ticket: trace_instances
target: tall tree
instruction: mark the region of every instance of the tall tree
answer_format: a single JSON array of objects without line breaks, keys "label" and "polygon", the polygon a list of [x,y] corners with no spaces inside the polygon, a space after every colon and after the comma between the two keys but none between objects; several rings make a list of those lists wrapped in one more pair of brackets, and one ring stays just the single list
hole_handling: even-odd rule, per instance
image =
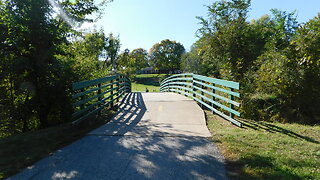
[{"label": "tall tree", "polygon": [[141,48],[137,48],[139,49],[134,49],[130,54],[130,56],[134,59],[134,63],[136,68],[136,70],[142,70],[140,69],[144,68],[148,66],[148,53],[145,49]]},{"label": "tall tree", "polygon": [[106,39],[106,46],[105,50],[106,58],[104,63],[104,67],[106,67],[108,60],[111,64],[112,68],[112,70],[115,70],[117,68],[116,65],[116,60],[118,56],[118,54],[120,50],[120,46],[121,46],[119,37],[115,37],[111,32],[108,37]]},{"label": "tall tree", "polygon": [[[93,0],[78,0],[75,4],[69,1],[37,0],[4,0],[0,2],[1,19],[0,23],[1,37],[0,47],[1,61],[1,75],[0,86],[7,90],[7,96],[1,101],[10,104],[9,109],[6,113],[6,119],[12,123],[17,131],[22,131],[39,126],[44,127],[67,120],[71,112],[69,86],[72,80],[66,74],[68,67],[56,57],[65,53],[60,44],[68,44],[67,36],[76,32],[71,29],[73,24],[65,20],[83,21],[88,20],[86,15],[91,14],[98,11],[99,7]],[[40,120],[30,122],[35,119]]]},{"label": "tall tree", "polygon": [[208,7],[209,14],[207,18],[198,17],[202,25],[198,32],[200,36],[206,45],[204,51],[203,57],[206,64],[211,64],[219,68],[219,72],[223,78],[239,80],[256,57],[252,52],[250,48],[251,42],[247,36],[248,24],[246,21],[248,9],[250,5],[250,0],[229,0],[227,1],[218,1],[209,6]]},{"label": "tall tree", "polygon": [[159,43],[156,43],[150,50],[149,52],[150,56],[150,62],[152,66],[156,69],[161,70],[178,70],[180,69],[181,59],[182,55],[185,53],[185,49],[183,45],[175,41],[172,41],[168,39],[164,40]]},{"label": "tall tree", "polygon": [[292,51],[288,51],[290,55],[295,54],[294,59],[291,60],[296,63],[295,74],[300,74],[300,80],[298,84],[295,88],[294,94],[295,96],[291,103],[293,104],[296,113],[295,117],[301,119],[306,122],[316,123],[320,123],[320,112],[318,107],[320,106],[320,44],[320,13],[317,16],[307,22],[298,29],[295,38],[290,42]]},{"label": "tall tree", "polygon": [[118,66],[118,70],[123,73],[130,75],[132,75],[136,73],[139,70],[143,68],[148,66],[148,55],[147,51],[141,48],[137,48],[139,49],[134,49],[131,53],[129,49],[127,49],[119,55],[118,60],[117,58]]}]

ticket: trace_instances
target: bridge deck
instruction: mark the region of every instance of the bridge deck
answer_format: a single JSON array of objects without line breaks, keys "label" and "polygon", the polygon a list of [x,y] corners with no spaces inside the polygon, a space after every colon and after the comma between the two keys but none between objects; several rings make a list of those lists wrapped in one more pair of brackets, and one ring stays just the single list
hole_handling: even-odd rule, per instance
[{"label": "bridge deck", "polygon": [[173,93],[131,93],[123,99],[123,103],[121,104],[119,113],[114,117],[113,121],[90,133],[93,135],[120,135],[143,136],[187,136],[210,137],[211,135],[206,126],[204,113],[200,107],[192,100],[183,96]]},{"label": "bridge deck", "polygon": [[120,108],[118,112],[112,121],[93,131],[85,137],[66,147],[58,151],[51,156],[40,161],[33,166],[26,169],[10,179],[176,179],[226,179],[226,172],[224,167],[223,158],[218,151],[217,147],[206,138],[211,135],[205,125],[205,121],[203,112],[194,101],[180,95],[172,93],[129,93],[122,101]]}]

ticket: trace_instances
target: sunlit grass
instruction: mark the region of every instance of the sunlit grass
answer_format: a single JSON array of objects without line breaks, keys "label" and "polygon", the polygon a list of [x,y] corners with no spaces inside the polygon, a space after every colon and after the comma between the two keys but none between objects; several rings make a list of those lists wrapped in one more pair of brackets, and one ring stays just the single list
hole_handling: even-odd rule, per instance
[{"label": "sunlit grass", "polygon": [[139,74],[141,75],[137,75],[132,81],[132,91],[135,92],[147,92],[145,91],[152,92],[159,92],[160,90],[160,81],[170,75],[162,74]]},{"label": "sunlit grass", "polygon": [[132,92],[146,92],[147,89],[150,92],[158,92],[160,91],[160,87],[159,86],[147,85],[135,83],[132,83]]},{"label": "sunlit grass", "polygon": [[296,124],[287,124],[249,121],[245,120],[239,120],[244,124],[244,128],[239,128],[220,118],[208,111],[206,111],[209,128],[213,135],[213,141],[217,143],[226,159],[227,163],[227,167],[230,179],[320,179],[320,126],[312,126]]}]

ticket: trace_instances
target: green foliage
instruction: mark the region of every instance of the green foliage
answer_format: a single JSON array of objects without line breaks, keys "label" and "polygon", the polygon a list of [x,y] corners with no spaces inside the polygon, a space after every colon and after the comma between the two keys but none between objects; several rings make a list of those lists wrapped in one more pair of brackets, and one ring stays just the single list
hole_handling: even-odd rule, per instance
[{"label": "green foliage", "polygon": [[56,56],[60,61],[64,63],[64,67],[68,67],[70,72],[69,71],[69,75],[73,82],[80,81],[97,78],[101,77],[107,74],[109,69],[107,68],[103,68],[102,62],[100,59],[101,54],[105,51],[105,36],[102,31],[96,32],[84,34],[83,37],[77,37],[77,40],[75,40],[70,43],[61,44],[61,48],[64,50],[65,54],[57,55]]},{"label": "green foliage", "polygon": [[134,59],[134,63],[137,70],[140,70],[146,67],[148,67],[148,59],[149,61],[148,53],[145,49],[139,48],[138,49],[134,49],[130,54],[130,56]]},{"label": "green foliage", "polygon": [[252,47],[253,41],[257,41],[253,33],[248,33],[249,29],[249,24],[245,21],[250,3],[250,1],[242,0],[232,1],[219,1],[208,7],[209,14],[207,19],[198,16],[203,27],[199,29],[200,41],[206,45],[202,46],[204,52],[202,56],[203,58],[204,64],[214,66],[216,70],[214,71],[220,71],[216,75],[220,76],[227,79],[240,80],[247,69],[258,55],[259,49]]},{"label": "green foliage", "polygon": [[184,56],[182,66],[184,71],[197,73],[209,76],[241,82],[242,105],[241,109],[243,117],[258,120],[268,120],[291,121],[307,123],[319,123],[320,119],[320,111],[316,108],[320,106],[320,99],[318,94],[320,93],[320,46],[320,20],[319,15],[305,24],[298,24],[296,18],[296,12],[289,13],[275,9],[271,9],[271,15],[266,15],[256,20],[252,20],[249,24],[246,19],[250,4],[249,0],[230,0],[226,1],[217,1],[208,7],[208,15],[206,18],[198,17],[202,26],[198,31],[199,40],[193,46],[190,51]]},{"label": "green foliage", "polygon": [[104,68],[108,62],[111,64],[112,70],[115,70],[117,68],[116,65],[116,60],[118,56],[118,54],[120,50],[120,41],[119,37],[114,37],[112,33],[110,33],[108,37],[106,39],[105,53],[106,59],[105,57]]},{"label": "green foliage", "polygon": [[149,58],[148,54],[146,50],[141,48],[137,48],[132,51],[131,52],[127,49],[119,55],[118,60],[117,58],[118,66],[118,71],[122,73],[126,74],[130,76],[130,78],[134,78],[134,77],[138,70],[140,70],[143,68],[148,67],[148,62]]},{"label": "green foliage", "polygon": [[[95,33],[91,35],[85,35],[83,40],[77,40],[69,41],[67,37],[77,37],[80,33],[71,30],[73,23],[68,20],[79,22],[88,20],[87,15],[91,14],[98,11],[99,5],[92,0],[80,0],[75,3],[71,3],[68,1],[63,1],[58,5],[56,1],[38,0],[5,0],[0,3],[0,88],[2,92],[0,96],[0,136],[6,136],[17,133],[32,130],[57,124],[68,121],[72,112],[70,85],[73,81],[88,77],[96,76],[99,63],[97,59],[104,45],[103,33]],[[61,7],[65,13],[53,12],[56,7]]]},{"label": "green foliage", "polygon": [[[190,72],[198,74],[203,74],[205,70],[205,67],[201,66],[203,65],[203,60],[200,55],[198,54],[202,52],[198,50],[200,49],[195,45],[193,45],[190,51],[182,56],[181,68],[186,72]],[[212,67],[211,69],[213,69]]]},{"label": "green foliage", "polygon": [[185,53],[185,49],[182,44],[179,43],[175,41],[172,41],[168,39],[164,40],[159,43],[156,43],[150,50],[149,55],[150,53],[150,60],[151,66],[158,70],[178,70],[180,69],[181,59],[182,55]]}]

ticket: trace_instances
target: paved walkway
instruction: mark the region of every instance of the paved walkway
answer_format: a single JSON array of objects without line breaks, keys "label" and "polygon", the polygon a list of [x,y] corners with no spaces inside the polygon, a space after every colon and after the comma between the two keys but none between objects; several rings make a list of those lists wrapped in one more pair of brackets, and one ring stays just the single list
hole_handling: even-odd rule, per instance
[{"label": "paved walkway", "polygon": [[42,160],[9,179],[86,179],[159,179],[163,180],[172,179],[176,180],[183,179],[226,179],[226,172],[223,162],[223,158],[214,144],[207,139],[211,136],[206,126],[204,114],[198,105],[193,101],[183,96],[172,93],[131,93],[124,98],[118,112],[115,116],[112,121],[91,132],[85,137],[58,151],[51,156]]}]

